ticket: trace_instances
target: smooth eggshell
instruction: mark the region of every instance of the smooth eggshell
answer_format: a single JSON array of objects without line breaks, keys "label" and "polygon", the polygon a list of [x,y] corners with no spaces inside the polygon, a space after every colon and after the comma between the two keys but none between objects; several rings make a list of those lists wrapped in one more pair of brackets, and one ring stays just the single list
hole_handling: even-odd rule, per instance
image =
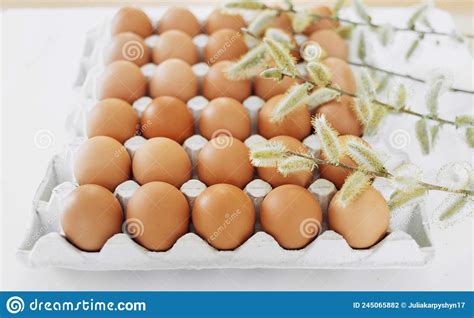
[{"label": "smooth eggshell", "polygon": [[185,102],[197,95],[198,89],[198,80],[190,65],[182,60],[176,59],[170,59],[165,61],[157,67],[150,82],[150,96],[154,98],[161,96],[171,96],[176,97]]},{"label": "smooth eggshell", "polygon": [[231,61],[221,61],[211,66],[203,81],[203,96],[210,100],[220,97],[230,97],[242,102],[248,97],[250,96],[252,86],[250,80],[240,80],[236,81],[228,79],[224,73],[225,69],[231,65]]},{"label": "smooth eggshell", "polygon": [[188,9],[181,7],[170,7],[164,14],[159,21],[158,29],[158,33],[161,34],[169,30],[180,30],[184,32],[193,37],[202,32],[199,22],[195,16]]},{"label": "smooth eggshell", "polygon": [[330,229],[335,231],[344,237],[350,246],[354,248],[368,248],[375,244],[385,236],[388,228],[390,216],[390,211],[387,203],[383,196],[377,190],[370,186],[363,192],[352,202],[345,207],[339,201],[340,192],[336,193],[329,205],[328,210],[328,224]]},{"label": "smooth eggshell", "polygon": [[65,198],[61,220],[62,228],[67,239],[78,248],[84,251],[91,252],[98,252],[112,236],[121,232],[122,224],[122,210],[119,202],[112,192],[101,186],[92,184],[86,184],[78,187]]},{"label": "smooth eggshell", "polygon": [[123,144],[128,139],[135,135],[138,123],[138,116],[136,112],[128,102],[119,99],[111,98],[100,101],[96,104],[87,115],[87,134],[89,138],[97,136],[107,136],[113,138]]},{"label": "smooth eggshell", "polygon": [[154,251],[165,251],[171,248],[179,238],[188,232],[190,215],[189,206],[187,200],[181,192],[170,184],[163,182],[150,182],[138,188],[128,202],[126,213],[126,226],[135,241],[149,250]]},{"label": "smooth eggshell", "polygon": [[127,151],[123,145],[113,138],[105,136],[96,136],[86,141],[79,148],[75,155],[74,168],[74,174],[77,180],[80,185],[89,184],[95,184],[100,185],[112,191],[121,183],[129,179],[131,170],[131,160]]},{"label": "smooth eggshell", "polygon": [[114,36],[105,48],[104,51],[104,63],[107,65],[115,61],[124,60],[132,62],[138,66],[142,66],[145,64],[150,62],[150,54],[149,49],[142,38],[138,35],[134,33],[130,32],[123,32],[125,33],[120,33]]},{"label": "smooth eggshell", "polygon": [[226,184],[216,184],[203,191],[194,201],[192,213],[192,220],[197,234],[205,240],[212,246],[220,250],[231,250],[237,248],[247,240],[254,232],[255,218],[255,209],[252,201],[242,190],[232,185]]},{"label": "smooth eggshell", "polygon": [[[260,179],[264,180],[272,185],[272,187],[277,187],[286,184],[294,184],[304,187],[308,187],[313,178],[313,174],[312,171],[302,171],[283,176],[276,168],[272,167],[258,167],[257,170]],[[278,137],[271,138],[270,141],[275,142],[279,142],[283,144],[287,149],[294,152],[303,153],[308,153],[308,148],[303,145],[300,141],[292,137],[286,136],[276,136]]]},{"label": "smooth eggshell", "polygon": [[150,19],[141,9],[133,7],[123,7],[116,13],[111,24],[111,28],[112,36],[124,32],[132,32],[144,38],[150,36],[153,32],[153,27]]},{"label": "smooth eggshell", "polygon": [[118,98],[126,101],[131,104],[137,99],[146,95],[147,89],[147,82],[139,67],[135,64],[129,61],[115,61],[107,66],[101,75],[98,80],[98,100],[109,98]]},{"label": "smooth eggshell", "polygon": [[272,79],[267,79],[260,76],[256,76],[254,80],[254,91],[256,95],[265,100],[268,100],[274,96],[283,94],[287,92],[290,87],[298,83],[298,80],[290,77],[284,77],[282,81],[278,82]]},{"label": "smooth eggshell", "polygon": [[343,90],[352,93],[357,93],[356,86],[356,81],[353,73],[348,63],[338,58],[332,57],[328,57],[322,62],[329,70],[332,76],[332,82],[337,85]]},{"label": "smooth eggshell", "polygon": [[296,110],[290,113],[280,122],[276,122],[272,121],[272,115],[273,111],[277,105],[284,97],[284,95],[277,95],[268,100],[260,110],[258,120],[258,130],[259,134],[268,139],[280,135],[287,135],[295,138],[301,140],[308,136],[311,132],[311,116],[307,106],[300,107]]},{"label": "smooth eggshell", "polygon": [[203,136],[209,140],[221,133],[232,136],[242,141],[243,141],[251,134],[251,124],[249,116],[246,110],[241,103],[234,99],[226,97],[220,97],[211,101],[201,113],[199,122],[200,132]]},{"label": "smooth eggshell", "polygon": [[[308,36],[309,36],[316,31],[324,29],[335,29],[339,26],[339,22],[334,20],[321,18],[306,28],[303,33]],[[309,10],[310,13],[318,15],[324,17],[332,17],[333,13],[331,9],[329,7],[325,6],[318,6],[320,7],[316,7]]]},{"label": "smooth eggshell", "polygon": [[[320,177],[328,180],[332,182],[336,187],[336,188],[340,189],[351,172],[348,170],[340,167],[336,167],[331,165],[325,165],[321,164],[319,167]],[[357,165],[347,154],[347,142],[351,140],[358,142],[366,146],[369,146],[366,141],[358,137],[350,135],[344,135],[338,137],[339,142],[341,150],[341,155],[339,159],[341,163],[350,166],[357,167]],[[321,152],[321,159],[326,160],[327,158],[324,152]]]},{"label": "smooth eggshell", "polygon": [[286,13],[280,13],[279,15],[272,19],[271,23],[269,24],[267,28],[276,28],[281,29],[292,34],[293,32],[291,17]]},{"label": "smooth eggshell", "polygon": [[178,30],[169,30],[160,35],[153,48],[153,63],[159,64],[168,59],[180,59],[191,65],[198,63],[198,51],[191,37],[185,32]]},{"label": "smooth eggshell", "polygon": [[249,160],[249,150],[243,142],[235,138],[224,135],[220,135],[211,140],[203,147],[198,156],[197,173],[200,180],[209,186],[220,183],[226,183],[234,185],[240,188],[244,188],[246,184],[251,181],[254,173],[254,169]]},{"label": "smooth eggshell", "polygon": [[307,245],[316,238],[320,231],[322,220],[322,212],[318,200],[305,188],[295,185],[283,185],[272,190],[263,200],[260,211],[260,220],[263,230],[274,237],[277,242],[285,249],[301,249]]},{"label": "smooth eggshell", "polygon": [[141,117],[141,131],[144,137],[148,139],[155,137],[166,137],[172,139],[181,144],[188,138],[193,135],[194,130],[192,113],[184,102],[177,98],[168,96],[163,96],[154,99],[146,108]]},{"label": "smooth eggshell", "polygon": [[232,14],[232,15],[224,13],[221,9],[215,9],[209,16],[206,21],[205,26],[206,31],[209,35],[221,29],[229,29],[237,31],[241,31],[241,28],[244,28],[246,25],[245,21],[241,15],[237,14]]},{"label": "smooth eggshell", "polygon": [[204,58],[206,63],[210,65],[214,64],[220,61],[231,60],[236,60],[248,51],[248,48],[246,44],[243,36],[241,32],[230,29],[221,29],[209,35],[208,41],[204,50]]},{"label": "smooth eggshell", "polygon": [[163,137],[156,137],[148,140],[138,148],[133,157],[133,174],[136,181],[142,185],[150,182],[157,181],[166,182],[178,188],[191,178],[191,171],[192,167],[190,159],[183,148],[176,141]]},{"label": "smooth eggshell", "polygon": [[348,46],[344,39],[335,31],[330,29],[324,29],[312,33],[309,39],[318,43],[321,47],[327,54],[330,57],[335,57],[339,58],[343,60],[348,60]]},{"label": "smooth eggshell", "polygon": [[346,96],[342,96],[339,101],[335,100],[329,102],[317,108],[316,113],[318,115],[324,115],[332,127],[342,135],[348,135],[361,136],[363,132],[363,126],[359,121],[356,114],[354,112],[352,105],[353,101],[352,97]]}]

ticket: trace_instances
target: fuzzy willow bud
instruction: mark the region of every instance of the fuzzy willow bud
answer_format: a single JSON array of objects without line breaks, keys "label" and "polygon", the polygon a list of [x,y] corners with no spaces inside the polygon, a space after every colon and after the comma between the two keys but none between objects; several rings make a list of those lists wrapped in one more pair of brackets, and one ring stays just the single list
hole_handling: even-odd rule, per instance
[{"label": "fuzzy willow bud", "polygon": [[341,153],[341,147],[338,138],[338,134],[329,124],[326,119],[324,115],[320,115],[322,116],[313,118],[312,123],[320,142],[322,150],[326,157],[329,162],[333,164],[339,164],[340,157]]},{"label": "fuzzy willow bud", "polygon": [[277,168],[280,173],[285,177],[293,173],[304,171],[312,171],[315,167],[315,163],[313,160],[299,156],[294,155],[286,158],[280,161]]},{"label": "fuzzy willow bud", "polygon": [[321,63],[315,62],[311,62],[309,63],[308,63],[306,68],[307,68],[308,73],[315,84],[319,87],[324,87],[328,86],[331,82],[332,75],[328,68],[324,65]]},{"label": "fuzzy willow bud", "polygon": [[280,69],[278,68],[269,68],[260,73],[260,76],[263,78],[268,79],[272,79],[276,81],[280,81],[282,80],[284,76]]},{"label": "fuzzy willow bud", "polygon": [[255,1],[237,1],[233,2],[230,2],[226,4],[225,4],[224,8],[229,9],[253,10],[263,10],[267,8],[267,6],[263,3]]},{"label": "fuzzy willow bud", "polygon": [[279,162],[287,157],[287,149],[282,143],[278,142],[265,142],[253,145],[250,149],[250,159],[253,166],[258,167],[277,167]]},{"label": "fuzzy willow bud", "polygon": [[225,70],[225,74],[229,79],[233,80],[237,80],[248,79],[258,75],[258,74],[264,70],[267,63],[270,59],[266,46],[262,44],[260,44],[242,56],[237,62],[233,63]]},{"label": "fuzzy willow bud", "polygon": [[268,38],[264,38],[264,42],[267,46],[272,57],[277,65],[282,71],[284,73],[289,76],[294,77],[298,74],[294,59],[287,47],[280,43],[272,39]]},{"label": "fuzzy willow bud", "polygon": [[286,116],[300,107],[305,107],[305,102],[308,96],[308,91],[314,86],[306,81],[305,83],[292,86],[284,97],[276,106],[272,114],[271,119],[274,122],[281,122]]},{"label": "fuzzy willow bud", "polygon": [[360,171],[355,171],[348,177],[347,177],[343,186],[340,191],[338,198],[339,202],[345,207],[352,202],[371,184],[371,180],[370,176],[369,176],[364,173]]}]

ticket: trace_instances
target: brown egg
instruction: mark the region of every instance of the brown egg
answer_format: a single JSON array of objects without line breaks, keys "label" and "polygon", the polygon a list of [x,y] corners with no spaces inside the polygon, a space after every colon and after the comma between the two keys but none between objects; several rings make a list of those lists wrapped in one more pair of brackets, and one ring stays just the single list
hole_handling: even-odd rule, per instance
[{"label": "brown egg", "polygon": [[287,92],[290,87],[298,83],[298,80],[290,77],[284,77],[282,81],[278,82],[271,79],[266,79],[260,76],[256,76],[254,80],[254,93],[261,98],[265,100],[268,100],[274,96],[283,94]]},{"label": "brown egg", "polygon": [[156,137],[148,140],[138,148],[133,157],[133,174],[136,181],[142,185],[151,182],[158,181],[166,182],[178,188],[191,178],[191,171],[192,167],[190,159],[183,148],[176,141],[163,137]]},{"label": "brown egg", "polygon": [[377,190],[370,186],[354,201],[344,207],[339,200],[340,192],[337,193],[331,201],[328,208],[328,224],[330,229],[342,235],[351,247],[356,248],[368,248],[375,244],[385,236],[388,228],[390,216],[390,211],[387,203],[383,196]]},{"label": "brown egg", "polygon": [[86,184],[78,187],[65,198],[61,220],[62,226],[66,239],[83,251],[92,252],[98,252],[112,236],[121,232],[122,222],[122,210],[119,202],[112,192],[101,186],[92,184]]},{"label": "brown egg", "polygon": [[[286,177],[281,174],[276,168],[270,167],[258,167],[257,170],[260,179],[264,180],[272,185],[272,187],[277,187],[286,184],[293,184],[298,185],[303,187],[307,187],[311,182],[313,178],[313,173],[310,171],[303,171],[295,173],[290,174]],[[270,141],[281,142],[288,150],[301,153],[308,153],[308,148],[303,145],[300,141],[292,137],[286,136],[276,136],[278,137],[271,138]]]},{"label": "brown egg", "polygon": [[96,136],[88,140],[80,146],[75,156],[74,167],[74,174],[79,185],[90,184],[95,184],[100,185],[112,191],[121,183],[129,179],[131,170],[131,160],[127,151],[123,145],[116,140],[112,138],[104,136]]},{"label": "brown egg", "polygon": [[308,136],[311,132],[311,116],[307,107],[301,107],[287,115],[281,122],[276,122],[272,121],[272,115],[273,111],[277,105],[284,97],[284,95],[277,95],[266,102],[259,112],[258,123],[258,130],[259,134],[268,139],[280,135],[287,135],[295,138],[301,140]]},{"label": "brown egg", "polygon": [[142,38],[134,33],[129,32],[119,33],[120,34],[115,35],[104,50],[104,63],[107,65],[115,61],[124,60],[132,62],[138,66],[141,66],[145,64],[150,62],[150,54],[149,49]]},{"label": "brown egg", "polygon": [[230,97],[242,102],[251,94],[251,80],[244,80],[234,81],[227,78],[224,72],[227,67],[232,63],[229,61],[221,61],[211,66],[208,72],[203,79],[203,96],[210,100],[220,97]]},{"label": "brown egg", "polygon": [[199,125],[201,134],[209,140],[221,133],[228,135],[243,141],[250,136],[251,130],[251,124],[249,116],[246,110],[240,102],[232,98],[225,97],[221,97],[213,100],[205,107],[200,116]]},{"label": "brown egg", "polygon": [[339,101],[335,100],[329,102],[321,106],[316,109],[316,114],[320,115],[324,114],[327,120],[333,128],[343,135],[348,135],[361,136],[363,132],[363,127],[357,118],[356,114],[354,113],[352,105],[353,101],[352,97],[346,96],[342,96]]},{"label": "brown egg", "polygon": [[[324,29],[335,29],[339,26],[339,22],[334,20],[321,18],[306,28],[303,33],[308,36],[309,36],[316,31],[318,31]],[[310,13],[318,15],[324,17],[331,17],[333,14],[332,10],[329,7],[325,6],[318,6],[320,7],[316,7],[309,10]]]},{"label": "brown egg", "polygon": [[113,138],[123,144],[128,139],[135,135],[138,123],[138,116],[136,112],[128,102],[119,99],[112,98],[101,101],[94,106],[87,116],[87,134],[89,138],[97,136],[107,136]]},{"label": "brown egg", "polygon": [[198,63],[198,51],[191,37],[185,32],[178,30],[169,30],[160,35],[153,48],[153,59],[154,63],[159,64],[168,59],[180,59],[191,65]]},{"label": "brown egg", "polygon": [[185,102],[197,95],[198,89],[198,80],[190,65],[182,60],[176,59],[170,59],[165,61],[157,67],[150,82],[150,96],[154,98],[161,96],[171,96],[176,97]]},{"label": "brown egg", "polygon": [[343,60],[348,60],[348,46],[344,39],[335,31],[330,29],[324,29],[312,33],[309,39],[318,43],[321,47],[327,54],[330,57],[336,57]]},{"label": "brown egg", "polygon": [[192,211],[192,220],[197,234],[205,240],[212,246],[220,250],[232,250],[243,244],[254,233],[255,217],[255,209],[252,201],[242,190],[232,185],[226,184],[216,184],[203,191],[195,200]]},{"label": "brown egg", "polygon": [[126,216],[126,227],[129,233],[137,243],[152,251],[165,251],[171,248],[179,238],[188,232],[190,214],[188,202],[182,193],[170,184],[163,182],[151,182],[139,187],[127,203]]},{"label": "brown egg", "polygon": [[353,73],[350,67],[347,62],[334,57],[330,57],[325,59],[322,63],[327,66],[329,70],[332,75],[332,82],[337,85],[342,89],[348,92],[353,93],[357,93],[356,86],[356,81]]},{"label": "brown egg", "polygon": [[241,32],[230,29],[222,29],[215,32],[209,36],[208,41],[204,50],[204,58],[206,63],[210,65],[214,64],[220,61],[231,60],[236,60],[248,51],[248,48],[246,44],[243,36]]},{"label": "brown egg", "polygon": [[220,183],[226,183],[234,185],[240,188],[245,187],[252,179],[254,173],[254,169],[249,160],[249,151],[243,142],[235,138],[224,135],[220,135],[207,143],[199,153],[197,167],[197,173],[200,180],[209,186]]},{"label": "brown egg", "polygon": [[242,16],[238,14],[232,15],[224,13],[221,9],[215,9],[209,16],[206,22],[205,27],[207,34],[211,34],[221,29],[229,29],[239,31],[246,26],[246,24]]},{"label": "brown egg", "polygon": [[111,28],[112,36],[124,32],[132,32],[144,38],[150,36],[153,32],[153,27],[150,19],[141,9],[133,7],[122,7],[115,15],[111,24]]},{"label": "brown egg", "polygon": [[98,83],[98,99],[115,98],[123,99],[131,104],[137,99],[146,95],[147,89],[147,82],[139,67],[130,61],[115,61],[107,66],[99,78]]},{"label": "brown egg", "polygon": [[[346,169],[329,165],[319,165],[320,177],[328,180],[335,184],[338,189],[340,189],[349,175],[350,171]],[[347,142],[351,140],[362,143],[367,146],[369,146],[364,140],[358,137],[350,135],[343,135],[338,137],[339,142],[341,147],[341,152],[342,154],[339,159],[341,163],[345,164],[350,166],[357,167],[357,164],[346,154],[347,150]],[[327,158],[323,151],[321,154],[321,159],[326,160]]]},{"label": "brown egg", "polygon": [[141,118],[142,134],[148,139],[155,137],[166,137],[172,139],[181,144],[188,138],[193,135],[194,130],[192,113],[184,102],[174,97],[167,96],[163,96],[155,99],[149,104],[143,113]]},{"label": "brown egg", "polygon": [[274,237],[277,242],[285,249],[301,249],[307,245],[319,235],[322,221],[322,212],[318,200],[305,188],[295,185],[282,185],[272,190],[263,200],[260,211],[260,222],[264,231]]},{"label": "brown egg", "polygon": [[281,13],[281,14],[274,18],[267,28],[276,28],[281,29],[292,34],[293,32],[291,17],[286,13]]},{"label": "brown egg", "polygon": [[201,32],[201,27],[197,19],[188,9],[180,7],[170,7],[165,13],[159,22],[158,29],[158,33],[161,34],[169,30],[180,30],[184,32],[193,37]]}]

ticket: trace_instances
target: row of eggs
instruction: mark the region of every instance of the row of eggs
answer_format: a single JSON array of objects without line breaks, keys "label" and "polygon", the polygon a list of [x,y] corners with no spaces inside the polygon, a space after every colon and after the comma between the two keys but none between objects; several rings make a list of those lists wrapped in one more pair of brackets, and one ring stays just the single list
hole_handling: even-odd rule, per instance
[{"label": "row of eggs", "polygon": [[[191,99],[198,95],[198,79],[191,67],[183,61],[176,59],[171,59],[165,61],[157,67],[149,83],[149,95],[156,99],[149,105],[150,115],[156,115],[156,110],[166,108],[168,114],[182,118],[189,117],[183,105]],[[268,138],[281,134],[290,135],[301,140],[310,133],[310,110],[304,107],[290,114],[281,123],[272,123],[271,116],[274,109],[283,98],[284,94],[289,87],[295,83],[295,79],[288,79],[280,83],[258,77],[254,83],[255,93],[267,101],[260,113],[259,124],[259,133]],[[228,113],[229,117],[245,120],[241,115],[242,111],[241,103],[252,94],[252,82],[248,80],[233,81],[226,78],[224,70],[231,61],[222,61],[212,66],[205,75],[202,82],[202,96],[211,101],[209,105],[215,115],[222,117]],[[124,100],[130,104],[147,94],[148,83],[140,69],[131,62],[123,61],[118,61],[109,65],[99,79],[99,100],[114,98]],[[362,128],[353,110],[353,99],[349,96],[341,96],[340,98],[329,102],[316,109],[316,114],[324,114],[332,126],[342,134],[350,134],[358,136],[362,135]],[[333,82],[344,90],[353,93],[356,89],[354,76],[347,63],[336,58],[328,58],[323,62],[335,75]],[[236,132],[236,136],[245,135],[244,131]],[[186,118],[183,122],[182,128],[190,121]],[[175,99],[163,98],[165,95]],[[119,111],[117,106],[115,113]]]},{"label": "row of eggs", "polygon": [[[118,99],[106,99],[101,101],[89,112],[87,122],[87,132],[89,139],[82,148],[91,150],[81,150],[78,154],[84,154],[86,160],[91,160],[95,156],[103,156],[106,161],[115,158],[110,155],[124,152],[122,144],[138,133],[151,141],[158,136],[171,140],[166,143],[166,148],[176,144],[173,149],[181,148],[184,141],[193,135],[195,130],[192,114],[186,104],[174,97],[164,96],[155,99],[146,107],[140,119],[132,106],[126,102]],[[232,181],[234,185],[239,186],[248,182],[253,174],[253,169],[248,161],[248,150],[243,142],[251,135],[251,124],[248,112],[239,101],[226,97],[221,97],[211,101],[200,114],[198,124],[201,135],[211,142],[203,149],[202,158],[198,163],[198,171],[202,172],[200,176],[203,180],[215,179],[219,182],[231,182],[232,178],[227,175],[230,167],[241,162],[238,176],[242,181]],[[281,123],[272,122],[270,118],[271,111],[283,94],[270,99],[261,109],[258,118],[258,133],[266,139],[283,142],[289,150],[307,153],[308,149],[300,142],[311,133],[310,114],[306,107],[294,112]],[[301,173],[284,177],[277,173],[275,169],[258,168],[259,176],[274,186],[280,185],[291,180],[302,186],[307,186],[311,179],[311,173]],[[340,187],[348,172],[344,169],[327,167],[323,176]],[[112,137],[101,143],[114,144],[112,152],[96,153],[96,149],[108,149],[101,145],[94,146],[92,140],[100,136]],[[343,146],[350,137],[364,143],[363,140],[353,135],[344,135],[340,137]],[[150,154],[157,155],[164,149],[150,146]],[[205,166],[213,166],[213,170],[206,174]],[[355,164],[346,156],[343,160],[350,164]],[[223,167],[221,173],[213,160]],[[222,178],[211,178],[208,174],[220,176]],[[185,172],[188,164],[182,164]],[[183,149],[174,153],[183,153]],[[138,170],[133,174],[140,175]],[[178,175],[186,175],[182,171]],[[121,182],[120,178],[115,185]],[[208,159],[203,158],[207,154]]]},{"label": "row of eggs", "polygon": [[[118,60],[128,60],[133,62],[139,67],[151,62],[159,64],[168,59],[173,58],[180,59],[192,65],[201,61],[197,43],[203,41],[197,37],[192,38],[189,34],[177,29],[172,29],[164,32],[158,36],[154,35],[145,39],[132,32],[124,32],[114,35],[104,50],[104,61],[107,65]],[[224,60],[235,60],[245,54],[254,43],[250,43],[240,29],[222,28],[205,37],[206,41],[202,54],[202,60],[211,65]],[[317,30],[309,36],[299,35],[298,39],[318,42],[322,49],[330,56],[345,60],[348,56],[348,45],[335,30],[329,29]],[[292,44],[297,44],[295,37],[290,33],[283,32]],[[294,57],[300,59],[299,52],[293,51]],[[275,27],[267,29],[273,31]]]},{"label": "row of eggs", "polygon": [[[160,19],[156,29],[150,18],[140,8],[132,7],[123,7],[117,12],[113,18],[111,26],[111,34],[115,35],[126,32],[131,32],[143,38],[149,37],[155,33],[162,34],[171,30],[178,30],[192,37],[200,33],[206,33],[211,35],[220,30],[225,29],[239,31],[248,25],[245,20],[240,14],[228,14],[221,9],[217,9],[213,11],[202,25],[190,10],[182,7],[172,7],[167,10]],[[317,31],[335,29],[339,26],[339,22],[328,19],[321,19],[309,25],[302,33],[309,36]],[[281,13],[273,18],[266,28],[278,28],[291,34],[293,31],[291,17],[286,13]],[[331,9],[325,6],[320,6],[310,9],[310,12],[323,16],[331,17],[333,13]]]},{"label": "row of eggs", "polygon": [[[125,212],[125,223],[138,220],[142,229],[148,229],[147,236],[142,233],[134,238],[140,244],[152,251],[162,251],[171,248],[177,239],[189,231],[189,204],[178,189],[191,178],[191,161],[180,145],[168,138],[156,137],[148,140],[137,149],[131,160],[128,153],[121,144],[109,137],[99,136],[90,139],[80,148],[76,156],[74,173],[80,186],[68,198],[64,211],[62,222],[65,235],[73,244],[86,251],[100,250],[108,238],[122,230],[122,210],[112,192],[117,185],[133,177],[141,186],[128,202]],[[199,153],[196,170],[199,179],[209,186],[193,203],[192,220],[195,231],[213,247],[223,250],[235,249],[248,239],[254,232],[256,214],[253,203],[242,189],[254,176],[253,168],[248,161],[248,148],[237,139],[226,136],[219,136],[207,143]],[[260,209],[260,223],[264,231],[272,235],[284,249],[302,249],[315,238],[321,229],[322,215],[319,202],[306,188],[313,179],[313,172],[297,172],[284,177],[274,168],[257,168],[258,176],[275,187],[265,198]],[[328,226],[344,236],[353,248],[368,248],[385,235],[389,219],[389,209],[382,195],[370,186],[359,199],[349,206],[342,206],[337,199],[337,195],[332,199],[328,209]],[[348,172],[341,168],[320,166],[320,175],[331,180],[340,188]],[[286,136],[280,136],[273,139],[283,142],[288,147],[300,151],[305,147],[296,139]],[[356,136],[340,136],[340,142],[344,143],[351,138],[363,142]],[[91,191],[104,198],[81,195],[81,191]],[[313,232],[309,234],[301,229],[309,222]],[[106,197],[112,198],[114,203],[98,204]],[[344,155],[340,161],[352,165],[352,160]]]}]

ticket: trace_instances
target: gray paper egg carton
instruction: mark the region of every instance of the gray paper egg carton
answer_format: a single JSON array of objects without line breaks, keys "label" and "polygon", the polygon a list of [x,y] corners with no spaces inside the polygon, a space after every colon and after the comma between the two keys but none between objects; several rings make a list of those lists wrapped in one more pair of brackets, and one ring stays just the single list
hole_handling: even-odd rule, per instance
[{"label": "gray paper egg carton", "polygon": [[[261,231],[258,217],[255,234],[235,251],[218,251],[194,233],[191,224],[191,231],[179,239],[168,252],[150,252],[136,243],[126,234],[117,234],[108,240],[100,252],[93,253],[80,251],[64,238],[60,224],[63,199],[77,187],[72,170],[75,150],[85,139],[85,115],[95,103],[94,86],[101,67],[101,50],[108,37],[108,24],[105,23],[88,34],[75,88],[79,93],[78,106],[68,118],[68,127],[72,128],[73,140],[63,151],[53,157],[33,200],[32,217],[25,238],[18,251],[19,259],[32,266],[49,266],[85,270],[146,270],[169,269],[252,268],[349,268],[360,269],[422,267],[431,262],[434,256],[434,249],[430,240],[428,218],[422,206],[416,206],[412,212],[392,218],[390,225],[390,233],[380,242],[369,249],[353,250],[340,235],[327,229],[326,221],[327,205],[335,192],[334,185],[325,179],[317,179],[317,170],[315,174],[315,180],[308,189],[320,201],[324,215],[323,232],[311,243],[301,250],[285,250],[269,235]],[[265,101],[252,95],[243,103],[251,117],[253,134],[244,142],[248,145],[265,139],[255,133],[258,111]],[[265,195],[271,190],[271,186],[262,180],[255,179],[244,189],[258,208]],[[194,165],[200,149],[207,141],[196,126],[196,134],[182,144]],[[198,180],[193,171],[193,178],[180,188],[192,206],[193,200],[206,186]],[[139,185],[130,180],[118,186],[115,193],[123,207]],[[208,101],[203,96],[196,96],[187,103],[196,121]],[[124,143],[130,155],[145,141],[143,137],[136,136]],[[316,156],[320,153],[316,136],[310,136],[303,141]],[[133,104],[139,116],[150,101],[149,97],[143,97]],[[203,18],[210,12],[211,8],[193,10],[197,17]],[[193,67],[199,77],[203,76],[206,69],[205,65],[200,64]],[[375,186],[386,196],[390,194],[383,182],[376,182]],[[399,155],[389,164],[396,165],[405,160],[407,156]],[[149,76],[152,65],[147,65],[141,69]],[[205,36],[200,35],[197,42],[205,40]],[[372,144],[379,144],[377,139],[369,140]],[[153,42],[151,37],[146,43]]]}]

